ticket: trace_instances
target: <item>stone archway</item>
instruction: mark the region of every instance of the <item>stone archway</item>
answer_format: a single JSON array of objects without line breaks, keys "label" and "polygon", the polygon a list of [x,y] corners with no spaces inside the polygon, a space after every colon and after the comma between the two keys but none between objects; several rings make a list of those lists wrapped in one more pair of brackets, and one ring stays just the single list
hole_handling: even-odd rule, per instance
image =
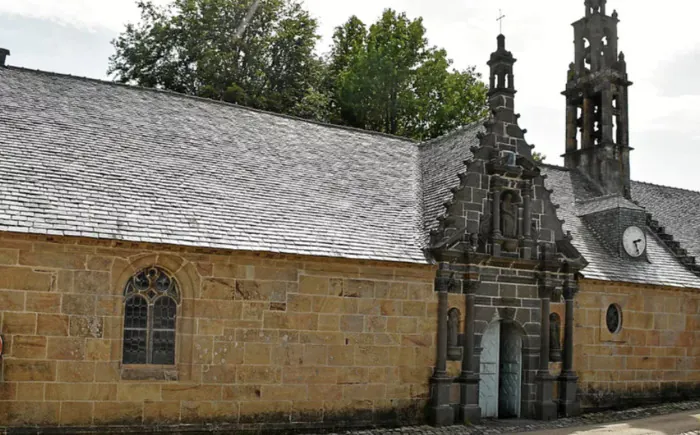
[{"label": "stone archway", "polygon": [[522,352],[523,348],[523,335],[517,325],[511,321],[498,320],[491,323],[483,334],[481,345],[482,349],[480,363],[479,402],[483,418],[518,418],[521,414],[522,382],[523,362]]}]

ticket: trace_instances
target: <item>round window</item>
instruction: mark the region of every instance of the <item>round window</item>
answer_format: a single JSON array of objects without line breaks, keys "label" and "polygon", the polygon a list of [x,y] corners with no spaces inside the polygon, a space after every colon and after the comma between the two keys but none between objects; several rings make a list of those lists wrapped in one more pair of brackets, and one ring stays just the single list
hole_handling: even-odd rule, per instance
[{"label": "round window", "polygon": [[612,304],[607,308],[606,319],[606,324],[608,329],[610,333],[615,334],[620,332],[622,325],[622,313],[620,307],[616,304]]}]

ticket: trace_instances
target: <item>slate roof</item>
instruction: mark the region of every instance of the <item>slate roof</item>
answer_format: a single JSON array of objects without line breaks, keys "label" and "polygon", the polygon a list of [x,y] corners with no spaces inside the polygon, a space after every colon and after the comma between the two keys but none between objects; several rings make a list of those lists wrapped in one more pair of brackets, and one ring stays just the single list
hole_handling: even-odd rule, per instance
[{"label": "slate roof", "polygon": [[438,227],[439,222],[437,218],[445,213],[444,203],[452,198],[451,189],[459,185],[458,174],[466,172],[466,166],[464,161],[472,156],[470,147],[478,145],[479,141],[475,135],[483,128],[479,122],[454,131],[439,138],[423,143],[420,147],[424,210],[425,222],[425,227],[428,232]]},{"label": "slate roof", "polygon": [[689,254],[696,257],[700,263],[700,192],[639,182],[633,182],[631,188],[633,198],[641,203],[665,229],[667,233],[673,235],[674,239],[681,242],[681,247],[687,250]]},{"label": "slate roof", "polygon": [[[554,166],[544,165],[541,170],[548,176],[545,182],[549,189],[553,189],[552,201],[560,206],[558,213],[559,218],[566,220],[563,226],[565,231],[570,231],[573,238],[573,244],[590,264],[581,272],[586,278],[610,281],[617,281],[657,285],[700,288],[700,279],[679,262],[662,241],[657,238],[652,231],[647,230],[647,246],[649,262],[630,262],[611,254],[599,241],[594,229],[587,225],[578,217],[591,212],[591,205],[602,205],[607,208],[613,203],[618,203],[614,198],[606,197],[591,201],[592,197],[582,198],[576,192],[588,192],[591,196],[595,190],[581,173]],[[634,204],[625,201],[630,207],[637,208]],[[658,216],[662,221],[664,216]],[[639,183],[633,183],[634,187]]]},{"label": "slate roof", "polygon": [[[0,68],[0,231],[76,236],[239,250],[250,250],[374,260],[429,263],[424,253],[430,231],[436,227],[452,188],[457,187],[481,126],[477,123],[423,144],[384,135],[316,123],[176,94],[15,68]],[[590,263],[583,275],[595,279],[700,288],[700,279],[687,270],[650,230],[649,234],[650,264],[624,262],[607,252],[579,216],[618,200],[604,197],[581,173],[554,166],[542,166],[565,229],[572,232],[574,245]],[[690,252],[700,258],[700,192],[632,182],[632,197]],[[624,207],[638,207],[626,200]]]},{"label": "slate roof", "polygon": [[0,68],[0,230],[246,250],[427,263],[422,249],[425,243],[418,144],[399,138],[302,121],[202,99],[84,79],[13,68]]}]

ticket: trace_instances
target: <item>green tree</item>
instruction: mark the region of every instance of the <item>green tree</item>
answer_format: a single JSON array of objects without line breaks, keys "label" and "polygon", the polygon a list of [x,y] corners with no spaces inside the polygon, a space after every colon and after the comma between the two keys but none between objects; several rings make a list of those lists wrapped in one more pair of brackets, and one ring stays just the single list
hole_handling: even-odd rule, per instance
[{"label": "green tree", "polygon": [[[258,3],[258,9],[251,9],[255,0],[175,0],[167,7],[158,7],[149,1],[138,1],[141,19],[138,25],[129,24],[121,35],[112,42],[117,52],[110,58],[108,73],[114,74],[117,81],[164,89],[226,101],[277,112],[317,117],[317,113],[309,114],[308,109],[322,104],[318,89],[322,65],[314,53],[318,24],[296,0],[266,0]],[[247,26],[241,26],[251,12]]]},{"label": "green tree", "polygon": [[533,152],[532,155],[533,160],[538,163],[544,163],[546,156],[539,152]]},{"label": "green tree", "polygon": [[343,25],[336,29],[333,46],[329,58],[329,68],[326,88],[331,96],[331,117],[335,122],[356,127],[405,136],[423,140],[439,136],[459,126],[478,120],[486,114],[486,87],[480,80],[479,74],[471,67],[463,71],[454,70],[445,50],[429,46],[421,19],[409,20],[407,16],[388,9],[377,22],[368,28],[356,17],[352,17]]}]

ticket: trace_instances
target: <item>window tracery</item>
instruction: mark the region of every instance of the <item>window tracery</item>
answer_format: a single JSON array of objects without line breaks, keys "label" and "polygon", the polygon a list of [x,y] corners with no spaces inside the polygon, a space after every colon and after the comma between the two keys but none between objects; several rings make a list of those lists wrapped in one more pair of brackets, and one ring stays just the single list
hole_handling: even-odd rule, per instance
[{"label": "window tracery", "polygon": [[129,279],[125,287],[124,294],[125,300],[123,346],[123,364],[138,364],[171,365],[175,363],[175,345],[177,310],[180,300],[180,294],[175,280],[160,268],[152,267],[142,270]]}]

